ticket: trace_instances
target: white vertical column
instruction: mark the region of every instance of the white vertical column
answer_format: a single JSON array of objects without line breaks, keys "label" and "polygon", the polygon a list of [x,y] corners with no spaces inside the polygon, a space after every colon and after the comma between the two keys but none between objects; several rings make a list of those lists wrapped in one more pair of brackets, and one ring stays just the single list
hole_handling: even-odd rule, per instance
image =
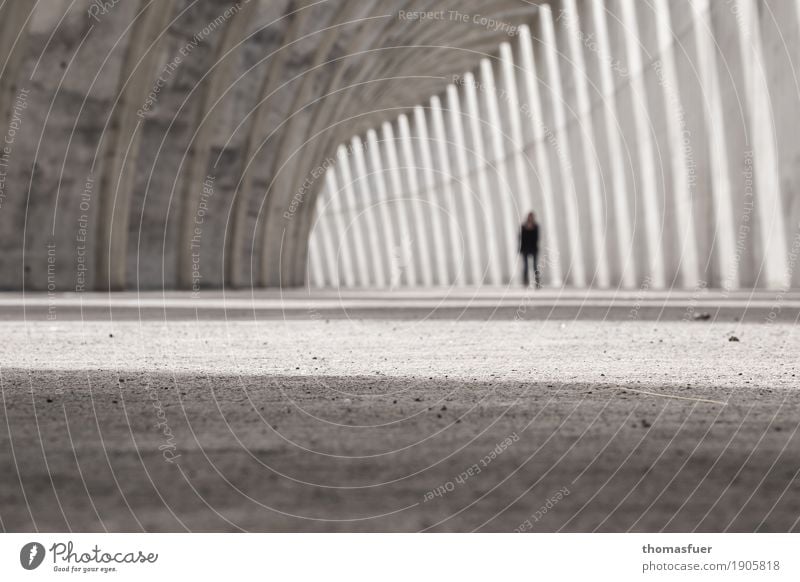
[{"label": "white vertical column", "polygon": [[424,286],[429,287],[433,285],[433,272],[430,260],[430,248],[428,242],[427,230],[424,212],[421,205],[419,184],[417,177],[417,167],[408,119],[406,115],[400,115],[398,119],[398,126],[404,163],[409,187],[408,194],[412,209],[413,222],[415,229],[416,239],[414,243],[417,249],[418,265],[418,277]]},{"label": "white vertical column", "polygon": [[575,190],[575,184],[572,174],[573,170],[567,130],[562,83],[559,66],[552,14],[549,5],[541,5],[539,9],[543,33],[543,42],[549,77],[555,118],[555,130],[556,140],[560,143],[558,159],[562,187],[567,187],[563,193],[567,215],[566,219],[572,278],[573,284],[578,287],[586,287],[585,267],[580,237],[580,225],[577,204],[577,194]]},{"label": "white vertical column", "polygon": [[432,252],[435,262],[436,283],[440,285],[448,284],[448,272],[446,258],[446,249],[444,241],[444,235],[441,217],[441,205],[435,189],[436,179],[425,110],[419,105],[414,110],[414,122],[418,138],[416,143],[419,154],[423,178],[423,185],[420,192],[420,198],[427,198],[428,203],[427,214],[430,219],[431,235],[433,242]]},{"label": "white vertical column", "polygon": [[467,282],[478,285],[481,281],[479,238],[479,229],[476,217],[475,205],[476,193],[472,192],[469,186],[469,177],[470,169],[467,153],[459,95],[456,87],[452,84],[447,86],[447,101],[451,131],[454,144],[453,150],[455,160],[458,189],[458,206],[463,209],[463,222],[462,227],[466,233],[466,245],[468,255],[465,262],[465,271],[469,274],[463,278]]},{"label": "white vertical column", "polygon": [[596,285],[601,288],[610,286],[610,280],[607,249],[604,227],[604,205],[598,166],[594,149],[596,145],[592,119],[591,102],[589,97],[586,65],[581,40],[580,18],[574,0],[564,0],[563,17],[567,31],[569,57],[572,62],[573,82],[575,86],[578,121],[583,138],[581,141],[584,167],[586,172],[587,196],[590,208],[592,245],[594,250],[595,278]]},{"label": "white vertical column", "polygon": [[362,230],[363,221],[358,218],[358,203],[354,187],[350,165],[350,157],[347,150],[344,146],[340,146],[338,152],[338,162],[337,167],[340,173],[344,198],[346,232],[351,233],[347,238],[353,246],[348,245],[343,248],[343,252],[351,252],[355,258],[358,285],[365,287],[370,285],[364,240]]},{"label": "white vertical column", "polygon": [[683,142],[684,114],[679,92],[674,57],[669,0],[655,0],[658,43],[658,53],[660,57],[660,77],[668,118],[667,125],[673,180],[673,197],[676,216],[675,220],[680,238],[680,269],[683,288],[696,288],[699,283],[698,261],[694,219],[691,202],[691,184]]},{"label": "white vertical column", "polygon": [[763,51],[760,30],[760,18],[754,0],[736,0],[738,11],[737,19],[740,35],[740,47],[744,72],[750,131],[752,143],[756,192],[755,200],[760,229],[763,254],[761,258],[766,278],[766,285],[771,288],[783,288],[789,285],[789,272],[787,268],[787,251],[781,197],[777,155],[775,150],[776,138],[774,127],[775,121],[765,71]]},{"label": "white vertical column", "polygon": [[532,128],[532,134],[535,142],[534,149],[543,205],[544,238],[547,246],[544,258],[547,262],[547,267],[544,271],[544,275],[549,278],[552,285],[562,286],[563,280],[559,257],[560,252],[556,230],[554,194],[548,151],[544,143],[546,133],[543,115],[537,70],[533,53],[531,34],[529,26],[521,26],[519,30],[519,36],[521,59],[521,66],[523,70],[524,86]]},{"label": "white vertical column", "polygon": [[379,239],[375,218],[376,205],[369,187],[369,178],[366,167],[364,152],[364,144],[358,136],[354,136],[351,140],[351,144],[356,174],[355,182],[358,189],[360,203],[357,207],[361,209],[361,220],[357,220],[357,224],[362,223],[366,225],[368,244],[366,251],[371,260],[371,274],[370,278],[376,286],[381,287],[386,285],[384,265],[381,259],[381,247],[386,241]]},{"label": "white vertical column", "polygon": [[326,172],[327,190],[331,201],[330,205],[333,218],[335,241],[330,248],[335,250],[335,258],[332,263],[338,269],[340,263],[339,258],[341,258],[341,277],[337,276],[337,281],[343,281],[346,287],[354,287],[356,280],[351,256],[351,252],[347,243],[348,235],[348,227],[345,217],[344,205],[342,201],[342,192],[338,186],[337,169],[341,164],[343,146],[337,152],[338,163]]},{"label": "white vertical column", "polygon": [[434,142],[436,146],[440,178],[442,199],[441,203],[445,208],[443,214],[444,221],[447,225],[446,229],[449,235],[447,257],[450,268],[451,277],[446,283],[463,284],[464,258],[460,234],[461,220],[459,219],[460,211],[453,194],[453,177],[449,157],[449,150],[440,97],[434,96],[430,100]]},{"label": "white vertical column", "polygon": [[393,278],[393,273],[398,268],[394,259],[397,243],[389,210],[389,206],[385,176],[381,159],[381,151],[375,130],[371,129],[367,131],[367,148],[369,155],[371,181],[375,188],[374,197],[379,223],[379,233],[384,236],[376,249],[376,253],[383,251],[379,259],[389,269],[384,269],[384,276],[388,275],[388,281],[390,285]]},{"label": "white vertical column", "polygon": [[[309,281],[310,285],[315,287],[320,288],[325,286],[325,276],[322,257],[322,246],[319,234],[315,229],[310,235],[308,256],[309,274]],[[319,206],[315,206],[315,217],[312,224],[318,224],[320,217],[319,210]]]},{"label": "white vertical column", "polygon": [[797,25],[799,29],[800,27],[800,0],[794,0],[794,2],[796,10],[796,15],[798,20]]},{"label": "white vertical column", "polygon": [[494,216],[495,208],[489,188],[487,176],[487,162],[481,125],[481,117],[478,102],[477,90],[478,86],[472,73],[467,73],[463,76],[466,100],[466,108],[469,121],[470,135],[473,151],[473,164],[475,175],[476,195],[480,203],[486,235],[487,253],[487,275],[489,283],[496,285],[501,283],[502,277],[500,266],[501,257],[498,243],[499,239]]},{"label": "white vertical column", "polygon": [[315,205],[316,219],[313,223],[310,254],[314,252],[318,253],[321,261],[323,261],[324,285],[339,286],[339,280],[335,252],[336,247],[331,234],[331,229],[335,224],[335,217],[331,211],[331,202],[333,194],[330,190],[330,180],[327,175],[334,173],[330,167],[326,172],[325,183]]},{"label": "white vertical column", "polygon": [[598,53],[597,58],[601,81],[601,89],[603,101],[607,143],[611,169],[612,196],[614,204],[619,251],[619,256],[622,286],[632,288],[636,286],[636,275],[633,257],[631,224],[625,175],[623,154],[617,118],[615,91],[611,67],[612,62],[610,52],[605,10],[602,0],[592,0],[592,9],[595,27],[597,34]]},{"label": "white vertical column", "polygon": [[516,269],[517,257],[517,251],[516,244],[521,218],[515,215],[512,204],[513,193],[506,169],[504,139],[500,117],[497,91],[492,64],[489,59],[485,58],[480,61],[481,86],[487,112],[491,152],[489,161],[494,167],[492,173],[496,178],[494,185],[493,200],[499,209],[499,249],[502,254],[500,258],[501,272],[505,280],[509,280]]},{"label": "white vertical column", "polygon": [[389,178],[390,197],[393,202],[398,222],[399,244],[396,252],[393,256],[393,261],[397,261],[397,269],[391,273],[390,284],[393,288],[405,282],[410,286],[416,286],[417,279],[414,267],[413,241],[412,232],[408,218],[407,208],[410,197],[404,195],[401,173],[394,132],[391,123],[384,122],[382,128],[382,134]]},{"label": "white vertical column", "polygon": [[716,42],[713,36],[711,25],[709,0],[690,0],[692,5],[700,82],[703,89],[705,109],[705,119],[709,142],[712,186],[715,214],[715,241],[719,263],[721,286],[726,289],[737,289],[739,285],[738,263],[736,257],[731,188],[727,150],[727,141],[715,52]]},{"label": "white vertical column", "polygon": [[644,84],[644,74],[639,35],[639,28],[634,0],[622,0],[622,16],[629,76],[632,92],[634,122],[636,131],[639,166],[639,178],[645,222],[645,235],[647,243],[648,266],[651,286],[657,288],[665,288],[665,274],[664,257],[661,242],[661,221],[659,220],[657,184],[653,142],[648,121],[647,96]]},{"label": "white vertical column", "polygon": [[505,101],[509,124],[508,132],[511,139],[511,157],[513,161],[513,165],[515,196],[515,206],[520,221],[527,212],[533,210],[533,197],[528,178],[528,172],[525,166],[523,128],[521,116],[516,70],[510,43],[505,42],[500,44],[501,77],[503,90],[506,96]]}]

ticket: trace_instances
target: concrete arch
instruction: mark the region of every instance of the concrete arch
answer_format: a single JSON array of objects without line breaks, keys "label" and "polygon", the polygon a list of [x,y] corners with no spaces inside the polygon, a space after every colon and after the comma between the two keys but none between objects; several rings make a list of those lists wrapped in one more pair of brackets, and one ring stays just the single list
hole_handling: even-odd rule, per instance
[{"label": "concrete arch", "polygon": [[160,56],[159,48],[164,41],[164,30],[173,13],[173,5],[142,0],[141,9],[137,15],[130,33],[129,47],[120,72],[120,87],[117,105],[113,112],[109,128],[103,138],[107,145],[103,149],[102,172],[98,183],[100,196],[98,203],[96,261],[96,286],[101,289],[118,290],[126,288],[126,264],[134,167],[140,152],[138,145],[141,138],[139,130],[141,119],[134,114],[146,100],[158,71]]},{"label": "concrete arch", "polygon": [[[202,286],[298,286],[307,281],[311,226],[320,225],[313,265],[314,284],[396,285],[505,284],[518,280],[514,241],[523,210],[534,206],[542,215],[545,282],[551,286],[785,288],[798,280],[797,149],[792,131],[797,109],[797,7],[764,0],[737,0],[724,5],[703,0],[636,2],[625,0],[526,2],[519,0],[362,3],[340,0],[125,2],[98,14],[70,2],[32,3],[10,0],[2,5],[0,112],[15,135],[14,164],[2,184],[7,197],[0,209],[0,268],[6,288],[102,289],[196,287],[193,241],[198,211],[210,213],[202,231]],[[159,85],[165,65],[188,42],[194,49],[173,79]],[[372,208],[350,229],[340,229],[334,213],[352,216],[357,208]],[[23,120],[14,111],[24,79],[32,91]],[[352,235],[363,243],[346,245],[346,260],[331,248]],[[347,168],[336,165],[337,150],[348,143]],[[51,242],[56,272],[50,277]]]}]

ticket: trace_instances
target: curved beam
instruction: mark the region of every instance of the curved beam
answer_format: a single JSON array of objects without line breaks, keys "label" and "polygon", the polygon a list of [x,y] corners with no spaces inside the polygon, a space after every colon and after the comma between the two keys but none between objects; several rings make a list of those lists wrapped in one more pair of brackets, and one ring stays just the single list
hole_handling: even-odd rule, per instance
[{"label": "curved beam", "polygon": [[[329,27],[316,49],[311,63],[300,79],[300,86],[292,101],[298,106],[289,115],[289,119],[277,137],[277,154],[273,160],[270,172],[271,183],[266,198],[265,210],[261,219],[257,236],[262,254],[259,280],[263,286],[277,286],[284,278],[276,266],[283,263],[287,278],[291,269],[290,261],[281,261],[281,250],[292,244],[289,227],[297,212],[293,211],[287,220],[284,215],[286,200],[293,198],[298,185],[311,178],[321,184],[321,175],[313,177],[299,175],[301,171],[298,158],[293,152],[303,143],[306,133],[299,128],[305,119],[301,112],[311,99],[315,81],[322,71],[321,66],[327,61],[336,41],[342,33],[341,24],[347,24],[364,6],[358,3],[346,2],[340,4],[337,11],[326,25]],[[298,202],[302,208],[304,195]],[[277,244],[267,243],[279,240]]]},{"label": "curved beam", "polygon": [[[198,228],[202,233],[202,223],[198,223],[198,210],[209,165],[214,128],[217,120],[223,111],[218,105],[218,101],[224,93],[236,53],[233,49],[241,43],[245,37],[257,6],[257,2],[251,2],[242,5],[225,23],[221,39],[217,44],[213,62],[213,71],[204,81],[198,104],[194,112],[194,122],[195,134],[191,142],[183,164],[180,187],[180,207],[181,211],[178,244],[178,286],[182,288],[193,288],[193,255],[199,252],[199,243],[193,243]],[[239,2],[232,2],[230,7],[239,6]]]},{"label": "curved beam", "polygon": [[163,31],[173,12],[173,3],[141,0],[142,7],[131,31],[131,38],[120,74],[120,95],[106,133],[102,138],[107,142],[102,155],[102,170],[98,190],[99,194],[97,227],[96,266],[96,287],[101,290],[123,290],[126,285],[126,265],[128,233],[133,182],[133,171],[138,158],[141,120],[132,113],[144,102],[156,76],[159,65],[159,49],[165,36]]},{"label": "curved beam", "polygon": [[[245,259],[250,253],[245,247],[245,236],[247,229],[247,215],[253,190],[253,184],[258,166],[254,163],[255,159],[262,147],[264,136],[269,133],[271,103],[268,96],[272,95],[281,82],[281,73],[289,54],[288,48],[294,44],[313,4],[309,2],[298,8],[289,7],[289,11],[282,17],[289,22],[281,38],[280,45],[270,56],[270,64],[265,72],[259,94],[260,100],[256,105],[246,141],[247,145],[242,157],[240,176],[240,183],[234,193],[231,210],[232,224],[226,233],[226,283],[234,287],[241,287],[249,282],[245,279]],[[253,281],[253,272],[249,281]]]},{"label": "curved beam", "polygon": [[29,36],[28,22],[36,4],[27,0],[11,0],[0,6],[0,119],[4,124],[10,118],[11,104],[14,100],[17,90],[18,76],[21,68],[24,51]]}]

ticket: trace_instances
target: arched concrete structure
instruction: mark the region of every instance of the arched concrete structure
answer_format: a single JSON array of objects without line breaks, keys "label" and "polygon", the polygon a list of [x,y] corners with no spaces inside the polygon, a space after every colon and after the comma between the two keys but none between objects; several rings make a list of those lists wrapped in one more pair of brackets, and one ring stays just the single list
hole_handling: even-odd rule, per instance
[{"label": "arched concrete structure", "polygon": [[637,288],[784,287],[800,284],[800,148],[798,144],[800,4],[775,0],[669,0],[433,1],[352,2],[341,0],[232,0],[98,3],[6,1],[0,8],[0,114],[4,121],[0,199],[0,284],[3,288],[64,290],[284,286],[304,284],[384,287],[503,283],[517,280],[516,225],[532,206],[543,224],[542,257],[547,285]]},{"label": "arched concrete structure", "polygon": [[[640,288],[768,287],[780,290],[796,283],[800,225],[797,221],[799,163],[785,128],[800,126],[799,97],[792,51],[798,48],[797,16],[775,1],[758,0],[712,3],[705,0],[657,1],[646,5],[627,0],[567,0],[542,3],[531,19],[520,22],[520,30],[440,94],[445,103],[465,87],[466,123],[480,139],[437,135],[431,138],[450,142],[449,158],[436,169],[454,174],[432,186],[437,202],[452,197],[451,183],[464,183],[449,206],[455,214],[474,192],[484,227],[470,227],[483,240],[482,250],[472,249],[472,258],[496,266],[496,276],[485,270],[480,283],[511,282],[517,273],[508,269],[515,226],[507,217],[522,218],[525,208],[536,207],[544,230],[545,280],[551,285]],[[426,229],[429,236],[447,235],[447,229],[434,224]],[[445,254],[454,257],[461,243],[451,239]],[[443,284],[458,283],[458,275],[451,273]]]}]

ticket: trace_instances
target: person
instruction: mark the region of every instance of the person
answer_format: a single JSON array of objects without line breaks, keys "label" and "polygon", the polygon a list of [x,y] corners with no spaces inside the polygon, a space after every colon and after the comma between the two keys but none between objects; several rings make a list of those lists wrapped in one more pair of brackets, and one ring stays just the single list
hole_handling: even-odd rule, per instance
[{"label": "person", "polygon": [[535,285],[537,289],[541,288],[540,277],[540,273],[537,261],[538,253],[539,229],[534,212],[529,212],[526,222],[522,224],[519,239],[519,252],[523,260],[523,278],[524,286],[528,287],[530,283],[529,270],[529,260],[532,259]]}]

